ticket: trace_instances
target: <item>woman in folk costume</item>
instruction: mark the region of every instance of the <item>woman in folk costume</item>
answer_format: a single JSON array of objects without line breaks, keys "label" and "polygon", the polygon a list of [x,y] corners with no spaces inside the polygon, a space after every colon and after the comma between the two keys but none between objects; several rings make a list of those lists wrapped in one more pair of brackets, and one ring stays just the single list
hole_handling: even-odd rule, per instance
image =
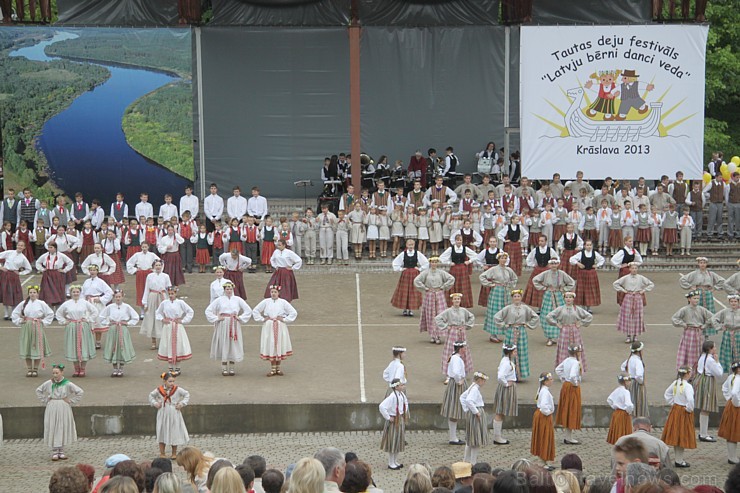
[{"label": "woman in folk costume", "polygon": [[644,311],[644,307],[646,303],[645,293],[652,290],[655,285],[651,280],[644,276],[638,274],[639,264],[636,262],[631,262],[629,266],[629,274],[621,277],[614,282],[613,286],[616,291],[623,294],[623,298],[621,303],[616,326],[617,330],[625,334],[626,338],[625,343],[633,343],[639,335],[645,332]]},{"label": "woman in folk costume", "polygon": [[67,460],[68,458],[64,452],[64,447],[76,441],[77,437],[75,422],[71,406],[79,401],[84,393],[82,389],[64,377],[64,364],[53,364],[52,369],[52,378],[41,385],[36,389],[36,396],[46,407],[44,415],[44,441],[52,450],[51,461]]},{"label": "woman in folk costume", "polygon": [[423,293],[423,297],[420,321],[420,332],[428,332],[431,343],[441,344],[441,334],[437,327],[435,318],[447,308],[445,300],[445,291],[453,286],[454,282],[454,277],[443,269],[439,269],[439,257],[431,257],[429,260],[429,268],[421,272],[414,280],[414,287]]},{"label": "woman in folk costume", "polygon": [[166,372],[161,375],[164,384],[151,391],[148,398],[150,405],[158,409],[156,421],[156,434],[160,457],[165,459],[166,445],[171,447],[171,459],[176,459],[178,446],[185,445],[189,442],[189,435],[180,409],[189,404],[190,395],[188,391],[175,384],[176,375],[170,372]]},{"label": "woman in folk costume", "polygon": [[293,354],[287,323],[294,322],[298,314],[288,300],[280,297],[282,287],[274,284],[270,289],[270,297],[263,300],[254,307],[252,316],[256,322],[264,322],[262,327],[260,349],[260,358],[271,362],[271,369],[266,376],[283,376],[284,374],[280,368],[281,362]]},{"label": "woman in folk costume", "polygon": [[[98,277],[99,267],[94,264],[87,267],[90,277],[83,283],[81,295],[84,299],[94,305],[98,312],[102,312],[105,307],[112,299],[114,294],[111,288],[103,280]],[[93,332],[95,336],[95,349],[100,349],[102,334],[109,329],[102,324],[99,317],[93,324]]]},{"label": "woman in folk costume", "polygon": [[28,246],[23,252],[30,264],[34,264],[35,258],[33,248],[30,247],[35,243],[35,236],[33,231],[29,229],[28,224],[25,220],[21,220],[18,228],[13,235],[13,239],[16,243],[22,241]]},{"label": "woman in folk costume", "polygon": [[557,343],[556,366],[568,357],[568,347],[577,346],[580,348],[579,353],[582,364],[582,372],[587,371],[587,366],[585,350],[582,337],[581,328],[590,325],[593,319],[592,315],[584,309],[575,305],[575,293],[571,291],[564,294],[565,305],[559,307],[549,313],[546,317],[547,323],[558,328],[559,332],[559,337]]},{"label": "woman in folk costume", "polygon": [[729,368],[732,363],[736,361],[740,361],[740,309],[740,295],[733,294],[728,296],[728,307],[722,310],[713,316],[712,321],[713,326],[718,329],[724,329],[720,349],[720,362],[723,368]]},{"label": "woman in folk costume", "polygon": [[493,441],[494,445],[508,445],[510,442],[502,437],[502,431],[503,421],[505,416],[518,416],[518,403],[516,386],[517,382],[517,372],[515,362],[517,355],[517,346],[504,344],[503,347],[503,356],[500,362],[497,373],[497,387],[494,398],[493,407],[495,415],[493,422],[493,428],[494,432]]},{"label": "woman in folk costume", "polygon": [[511,269],[515,272],[517,276],[520,276],[522,271],[522,253],[528,243],[528,232],[526,228],[520,224],[520,217],[516,215],[512,217],[511,223],[500,230],[498,234],[498,240],[503,242],[503,248],[509,255]]},{"label": "woman in folk costume", "polygon": [[582,410],[581,405],[581,390],[582,368],[579,356],[582,349],[578,344],[567,348],[569,356],[558,365],[555,371],[562,383],[556,417],[556,425],[565,427],[565,435],[564,442],[566,445],[571,444],[579,444],[580,442],[572,438],[572,431],[581,429]]},{"label": "woman in folk costume", "polygon": [[135,276],[136,292],[136,303],[140,308],[140,320],[144,317],[143,302],[144,292],[147,276],[152,272],[154,262],[161,259],[149,250],[150,246],[148,242],[142,242],[140,245],[140,250],[132,255],[128,260],[126,264],[126,268],[128,273]]},{"label": "woman in folk costume", "polygon": [[575,279],[577,275],[577,270],[574,264],[570,263],[570,258],[583,250],[584,246],[583,240],[575,231],[576,224],[572,223],[568,223],[566,227],[566,233],[558,240],[557,247],[560,254],[561,263],[560,268],[569,275]]},{"label": "woman in folk costume", "polygon": [[229,252],[224,253],[219,256],[219,264],[225,268],[224,276],[227,280],[231,281],[234,286],[234,291],[236,295],[245,300],[248,298],[244,284],[244,272],[247,271],[252,263],[252,259],[240,254],[236,249]]},{"label": "woman in folk costume", "polygon": [[[57,247],[57,252],[66,255],[72,259],[73,257],[73,251],[80,246],[80,244],[77,237],[66,234],[66,228],[64,225],[60,225],[57,229],[56,234],[51,234],[46,241],[45,247],[48,249],[48,244],[54,242]],[[66,272],[66,284],[69,285],[77,280],[77,269],[72,269]]]},{"label": "woman in folk costume", "polygon": [[716,442],[716,439],[708,434],[709,413],[715,413],[719,411],[717,395],[717,380],[723,376],[723,368],[717,360],[717,350],[714,341],[704,341],[702,348],[702,353],[698,360],[696,375],[693,382],[695,397],[695,408],[700,411],[699,421],[700,423],[699,440],[703,442]]},{"label": "woman in folk costume", "polygon": [[727,378],[722,387],[723,396],[725,400],[725,404],[719,427],[718,436],[727,440],[728,464],[738,464],[740,461],[737,456],[737,442],[740,441],[740,378],[737,377],[740,373],[740,361],[732,362],[730,374]]},{"label": "woman in folk costume", "polygon": [[549,389],[553,381],[553,374],[548,372],[542,372],[538,378],[539,384],[538,390],[535,398],[537,408],[534,413],[532,427],[530,453],[538,457],[543,460],[545,470],[552,471],[555,467],[547,463],[555,459],[555,443],[553,417],[555,410],[554,400]]},{"label": "woman in folk costume", "polygon": [[381,440],[381,449],[389,455],[388,468],[392,470],[398,470],[404,466],[397,461],[399,453],[404,451],[405,445],[405,429],[408,418],[409,409],[408,400],[405,394],[405,384],[395,377],[390,383],[391,393],[379,404],[379,410],[385,421],[384,427]]},{"label": "woman in folk costume", "polygon": [[567,274],[559,269],[561,262],[557,259],[552,259],[548,261],[549,269],[539,274],[532,279],[534,288],[544,292],[542,305],[540,311],[540,315],[543,320],[541,324],[545,335],[547,339],[546,345],[551,346],[555,344],[555,340],[559,337],[560,332],[556,324],[552,324],[548,321],[547,316],[551,312],[565,304],[563,293],[573,291],[575,287],[575,280]]},{"label": "woman in folk costume", "polygon": [[[633,249],[633,242],[630,236],[624,238],[624,246],[615,253],[613,255],[610,260],[611,264],[616,268],[619,268],[618,275],[618,279],[627,275],[630,273],[629,263],[636,262],[638,266],[642,264],[642,257],[637,250]],[[617,302],[620,306],[626,293],[617,291]],[[647,304],[645,298],[643,298],[643,304]]]},{"label": "woman in folk costume", "polygon": [[82,271],[85,275],[90,275],[90,266],[95,265],[98,269],[98,276],[103,275],[104,277],[99,278],[108,284],[105,277],[110,277],[116,268],[116,264],[111,257],[103,252],[103,246],[99,243],[93,244],[93,253],[86,257],[82,262],[80,266]]},{"label": "woman in folk costume", "polygon": [[113,365],[113,371],[110,377],[123,377],[123,366],[133,361],[136,355],[129,331],[127,326],[135,326],[139,320],[138,315],[132,307],[123,301],[124,293],[118,289],[114,294],[112,303],[105,307],[100,314],[101,324],[108,328],[103,356],[104,360]]},{"label": "woman in folk costume", "polygon": [[135,254],[141,251],[141,244],[144,239],[143,225],[140,225],[136,218],[132,218],[129,222],[129,226],[126,230],[122,240],[123,243],[126,247],[126,261],[130,260]]},{"label": "woman in folk costume", "polygon": [[525,329],[534,330],[539,322],[540,318],[532,308],[522,303],[523,295],[522,290],[513,290],[511,293],[512,303],[506,306],[494,315],[494,322],[495,326],[503,329],[506,335],[505,342],[506,346],[516,346],[517,350],[514,356],[514,362],[517,372],[517,380],[523,380],[530,376],[530,370],[528,344],[528,335]]},{"label": "woman in folk costume", "polygon": [[[740,272],[739,270],[726,279],[722,287],[728,294],[736,294],[740,295]],[[737,265],[740,266],[740,258],[736,262]]]},{"label": "woman in folk costume", "polygon": [[406,248],[393,259],[392,266],[394,272],[402,272],[391,300],[391,305],[399,309],[403,309],[403,316],[413,316],[413,311],[419,308],[422,303],[421,294],[414,288],[414,281],[421,271],[428,267],[428,261],[424,254],[415,249],[415,241],[409,238],[406,242]]},{"label": "woman in folk costume", "polygon": [[25,301],[18,304],[13,311],[11,316],[13,324],[20,327],[20,357],[25,360],[27,372],[26,377],[38,377],[39,361],[41,364],[41,369],[45,368],[44,360],[51,352],[43,326],[48,326],[54,319],[54,313],[46,303],[39,299],[39,286],[29,286],[27,290],[28,296]]},{"label": "woman in folk costume", "polygon": [[175,230],[171,224],[166,227],[166,234],[159,238],[157,242],[157,249],[164,263],[165,272],[170,278],[172,285],[178,286],[186,283],[182,268],[182,263],[179,248],[185,241]]},{"label": "woman in folk costume", "polygon": [[99,311],[94,305],[81,297],[82,288],[78,285],[70,286],[71,299],[64,302],[56,311],[56,319],[60,324],[65,326],[64,340],[65,344],[65,358],[74,363],[74,370],[73,377],[86,377],[86,363],[96,357],[95,342],[92,330],[99,317]]},{"label": "woman in folk costume", "polygon": [[613,410],[611,415],[610,424],[606,440],[608,444],[615,445],[621,436],[632,434],[632,425],[631,414],[633,414],[635,408],[628,388],[631,384],[631,377],[626,374],[618,375],[618,387],[611,393],[607,399],[607,403]]},{"label": "woman in folk costume", "polygon": [[391,385],[393,380],[397,379],[405,385],[407,384],[405,366],[403,362],[403,356],[406,351],[406,347],[394,346],[392,350],[393,359],[384,370],[382,375],[384,380],[387,384],[386,397],[392,393],[393,389]]},{"label": "woman in folk costume", "polygon": [[560,259],[555,249],[551,248],[548,244],[549,240],[547,236],[543,234],[539,238],[537,247],[533,248],[529,253],[526,259],[526,266],[533,268],[525,289],[523,302],[536,310],[540,309],[542,304],[544,292],[535,288],[533,284],[533,279],[538,275],[548,270],[550,260],[557,260],[559,264]]},{"label": "woman in folk costume", "polygon": [[115,268],[109,273],[100,273],[101,277],[115,290],[120,284],[125,283],[125,278],[121,263],[121,246],[120,241],[113,230],[108,230],[106,237],[101,240],[101,245],[103,253],[109,256],[115,264]]},{"label": "woman in folk costume", "polygon": [[675,447],[675,468],[686,468],[690,466],[684,459],[684,449],[696,449],[696,440],[694,428],[694,390],[692,386],[687,380],[691,377],[692,371],[690,366],[681,366],[678,370],[677,379],[669,385],[664,394],[665,402],[672,406],[665,424],[662,434],[661,439],[666,445]]},{"label": "woman in folk costume", "polygon": [[630,377],[630,397],[634,407],[633,416],[638,417],[649,417],[649,407],[645,382],[645,367],[643,357],[644,343],[640,341],[636,341],[631,344],[630,354],[626,360],[621,364],[621,371],[627,373]]},{"label": "woman in folk costume", "polygon": [[447,385],[444,395],[440,414],[448,419],[449,439],[449,445],[465,445],[464,441],[459,439],[457,435],[457,422],[464,417],[464,412],[460,401],[460,397],[467,388],[467,382],[466,377],[467,373],[463,356],[467,350],[467,342],[463,341],[456,341],[453,345],[453,352],[448,361],[447,372]]},{"label": "woman in folk costume", "polygon": [[281,286],[280,297],[290,303],[294,300],[299,298],[297,285],[294,272],[302,267],[303,261],[301,257],[291,250],[287,249],[285,240],[279,239],[276,243],[276,249],[271,256],[270,263],[275,270],[271,277],[265,292],[265,298],[269,298],[271,295],[272,286]]},{"label": "woman in folk costume", "polygon": [[486,313],[483,329],[489,334],[489,342],[500,343],[505,332],[504,329],[496,324],[494,318],[496,314],[511,302],[510,290],[516,286],[518,278],[515,272],[507,266],[509,258],[507,252],[500,252],[497,259],[498,264],[488,269],[479,276],[482,287],[488,288],[489,290]]},{"label": "woman in folk costume", "polygon": [[5,262],[0,264],[0,279],[2,286],[0,286],[0,301],[4,306],[4,315],[5,320],[10,320],[11,316],[11,312],[17,305],[23,301],[23,290],[19,275],[27,275],[33,272],[32,267],[23,253],[26,247],[25,242],[19,242],[16,246],[16,250],[7,250],[0,253],[0,260]]},{"label": "woman in folk costume", "polygon": [[37,271],[42,273],[41,288],[40,298],[48,304],[52,306],[57,306],[66,301],[66,273],[75,267],[73,261],[65,255],[57,253],[56,244],[50,243],[48,247],[48,251],[40,256],[36,262]]},{"label": "woman in folk costume", "polygon": [[161,338],[159,343],[157,356],[159,360],[168,362],[169,372],[175,376],[179,376],[181,372],[179,365],[180,361],[191,359],[192,355],[191,346],[184,325],[189,323],[194,315],[193,309],[181,299],[177,299],[178,288],[174,286],[167,286],[167,293],[168,298],[160,303],[155,313],[156,320],[162,325],[161,332]]},{"label": "woman in folk costume", "polygon": [[601,297],[599,281],[596,269],[602,267],[606,261],[593,247],[593,241],[589,239],[585,243],[585,248],[570,257],[569,263],[576,267],[575,277],[576,281],[576,304],[584,307],[587,311],[591,312],[591,307],[601,305]]},{"label": "woman in folk costume", "polygon": [[[682,289],[692,290],[700,294],[699,305],[705,308],[715,314],[715,305],[713,293],[714,290],[721,290],[725,280],[714,272],[707,269],[708,261],[707,257],[697,257],[698,269],[695,270],[685,275],[682,275],[679,282]],[[717,333],[714,328],[709,328],[704,335],[713,335]]]},{"label": "woman in folk costume", "polygon": [[225,270],[223,266],[218,266],[213,268],[214,273],[216,278],[211,283],[209,287],[209,303],[211,303],[224,294],[224,289],[223,287],[226,283],[231,282],[230,280],[225,278],[224,275]]},{"label": "woman in folk costume", "polygon": [[[446,375],[448,367],[448,361],[454,350],[454,341],[467,341],[466,331],[472,329],[475,321],[475,317],[471,312],[466,309],[461,307],[462,293],[451,293],[453,303],[451,307],[446,309],[435,318],[435,322],[439,332],[447,332],[446,340],[442,355],[442,373]],[[473,367],[472,356],[468,347],[462,356],[465,362],[466,373],[472,371]],[[449,380],[445,380],[446,385]]]},{"label": "woman in folk costume", "polygon": [[460,402],[464,411],[467,415],[466,439],[466,443],[463,461],[473,464],[477,463],[477,458],[480,448],[488,445],[490,440],[487,425],[488,421],[484,406],[483,397],[481,393],[481,389],[485,384],[489,378],[485,373],[476,371],[473,375],[473,383],[468,389],[464,391],[460,397]]},{"label": "woman in folk costume", "polygon": [[688,304],[680,309],[672,316],[671,320],[674,327],[678,327],[683,329],[677,353],[676,367],[688,366],[694,369],[701,353],[702,342],[706,338],[705,331],[712,323],[713,314],[705,308],[698,305],[700,296],[700,293],[692,291],[685,295],[688,300]]},{"label": "woman in folk costume", "polygon": [[163,261],[157,259],[153,264],[153,272],[148,275],[146,279],[141,301],[143,306],[144,316],[141,326],[140,334],[151,338],[151,345],[150,349],[157,350],[159,346],[159,340],[162,335],[162,322],[156,318],[156,311],[160,304],[167,299],[167,288],[171,286],[171,280],[167,274],[163,272]]},{"label": "woman in folk costume", "polygon": [[[460,293],[464,296],[460,305],[466,308],[471,308],[473,305],[473,300],[472,289],[470,279],[471,265],[476,257],[476,253],[468,247],[463,246],[463,236],[459,234],[454,237],[454,245],[446,249],[440,256],[440,261],[444,264],[451,264],[450,273],[455,279],[454,284],[447,294],[456,293]],[[451,305],[451,297],[448,301],[448,306]]]},{"label": "woman in folk costume", "polygon": [[[483,267],[484,271],[499,264],[498,255],[503,251],[497,247],[498,243],[496,237],[490,237],[487,243],[487,247],[481,250],[476,257],[476,263]],[[481,284],[481,287],[479,292],[478,303],[479,306],[487,307],[488,303],[488,298],[492,287]]]},{"label": "woman in folk costume", "polygon": [[224,286],[224,295],[212,302],[205,310],[205,315],[209,322],[214,324],[214,331],[212,339],[210,354],[212,360],[221,360],[222,376],[235,376],[235,363],[242,361],[244,357],[243,340],[241,324],[248,322],[252,314],[252,310],[243,299],[235,295],[233,283],[227,282]]}]

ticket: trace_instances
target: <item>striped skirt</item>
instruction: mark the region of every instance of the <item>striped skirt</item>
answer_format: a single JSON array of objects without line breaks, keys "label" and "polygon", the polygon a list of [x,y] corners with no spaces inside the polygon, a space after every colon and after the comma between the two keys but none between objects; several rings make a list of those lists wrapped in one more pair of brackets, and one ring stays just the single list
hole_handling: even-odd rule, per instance
[{"label": "striped skirt", "polygon": [[662,235],[662,240],[664,244],[673,244],[677,243],[678,239],[677,234],[677,228],[664,228]]},{"label": "striped skirt", "polygon": [[[454,351],[454,343],[457,341],[467,341],[466,332],[466,327],[462,326],[451,326],[447,328],[447,335],[443,349],[442,356],[442,371],[443,375],[447,374],[449,360]],[[470,373],[473,372],[472,352],[469,347],[468,347],[462,356],[465,366],[466,373]]]},{"label": "striped skirt", "polygon": [[103,357],[106,362],[114,364],[127,364],[134,360],[136,356],[133,344],[127,326],[122,324],[118,325],[116,324],[111,327],[106,337]]},{"label": "striped skirt", "polygon": [[581,390],[580,386],[574,386],[569,382],[563,382],[560,393],[559,402],[556,414],[556,424],[572,430],[580,430],[582,417],[581,398]]},{"label": "striped skirt", "polygon": [[470,447],[481,447],[486,446],[490,443],[490,439],[487,424],[488,421],[486,413],[483,407],[478,408],[479,413],[479,417],[472,413],[467,413],[466,443]]},{"label": "striped skirt", "polygon": [[405,268],[402,272],[391,300],[391,305],[398,309],[409,310],[416,310],[421,306],[422,302],[421,294],[414,286],[413,281],[419,273],[418,268]]},{"label": "striped skirt", "polygon": [[520,380],[528,378],[530,374],[530,367],[528,345],[528,336],[526,326],[518,326],[520,327],[506,328],[505,331],[505,344],[509,345],[516,344],[517,348],[517,355],[513,362],[516,368],[516,373],[519,381]]},{"label": "striped skirt", "polygon": [[445,295],[444,291],[426,291],[423,296],[423,300],[421,312],[419,332],[428,332],[431,338],[437,339],[441,338],[441,333],[438,328],[435,320],[436,316],[446,309]]},{"label": "striped skirt", "polygon": [[88,361],[96,357],[95,341],[90,322],[71,322],[65,326],[64,337],[66,359],[75,363]]},{"label": "striped skirt", "polygon": [[701,349],[703,341],[703,336],[701,327],[695,326],[690,326],[685,328],[681,337],[677,353],[676,367],[677,371],[681,366],[689,366],[695,369],[698,359],[701,354]]},{"label": "striped skirt", "polygon": [[693,381],[693,384],[695,396],[695,403],[694,410],[715,413],[719,411],[717,395],[717,388],[715,379],[713,376],[705,374],[697,374]]},{"label": "striped skirt", "polygon": [[633,416],[638,417],[649,417],[649,405],[647,397],[647,392],[644,383],[639,383],[634,378],[631,382],[630,390],[630,394],[634,407]]},{"label": "striped skirt", "polygon": [[537,290],[534,286],[532,279],[544,271],[548,270],[548,266],[542,267],[537,265],[533,269],[525,289],[523,297],[523,302],[536,310],[541,308],[544,291]]},{"label": "striped skirt", "polygon": [[470,275],[470,266],[463,264],[453,264],[450,268],[449,273],[456,278],[452,288],[446,292],[446,298],[448,306],[452,306],[452,299],[448,296],[452,293],[461,293],[462,295],[461,306],[465,308],[473,308],[473,299]]},{"label": "striped skirt", "polygon": [[725,405],[720,424],[718,434],[718,436],[725,439],[729,442],[737,443],[740,439],[740,408],[733,405],[732,400],[728,400]]},{"label": "striped skirt", "polygon": [[522,270],[522,247],[520,242],[509,241],[509,242],[504,243],[504,251],[509,254],[510,263],[509,267],[515,272],[517,276],[521,276]]},{"label": "striped skirt", "polygon": [[494,336],[502,336],[505,332],[503,327],[496,327],[494,321],[495,314],[501,310],[511,302],[511,298],[509,290],[505,286],[497,285],[490,290],[487,306],[483,329],[488,333]]},{"label": "striped skirt", "polygon": [[575,305],[590,307],[599,306],[601,302],[600,286],[597,271],[594,269],[579,269],[576,267],[577,272],[574,279],[577,279],[575,293],[576,291]]},{"label": "striped skirt", "polygon": [[720,350],[719,359],[722,366],[725,371],[729,372],[731,368],[732,363],[738,361],[740,357],[740,330],[736,329],[734,330],[726,330],[723,332]]},{"label": "striped skirt", "polygon": [[51,351],[43,326],[40,322],[29,321],[24,322],[21,326],[19,350],[20,358],[23,359],[42,360],[51,355]]},{"label": "striped skirt", "polygon": [[546,338],[551,339],[557,339],[559,334],[560,330],[556,325],[551,325],[547,322],[546,317],[550,312],[555,310],[558,307],[564,305],[564,298],[562,292],[558,291],[549,291],[544,291],[542,304],[540,312],[540,322]]},{"label": "striped skirt", "polygon": [[621,228],[619,229],[610,229],[609,232],[608,246],[612,248],[618,249],[623,247],[624,243],[623,242],[623,238]]},{"label": "striped skirt", "polygon": [[459,385],[452,378],[446,387],[442,403],[440,415],[449,419],[458,420],[462,419],[464,416],[464,412],[460,403],[460,397],[462,394],[468,387],[467,380],[460,384]]},{"label": "striped skirt", "polygon": [[632,433],[632,426],[631,417],[625,410],[617,409],[612,412],[608,434],[606,440],[609,444],[613,445],[616,444],[617,440],[623,436],[628,435]]},{"label": "striped skirt", "polygon": [[562,330],[560,332],[557,343],[556,360],[555,366],[558,365],[568,357],[568,346],[577,345],[581,346],[582,350],[580,354],[580,359],[583,373],[587,372],[587,364],[585,347],[583,341],[581,329],[575,325],[564,325]]},{"label": "striped skirt", "polygon": [[531,454],[538,457],[544,461],[553,461],[555,458],[555,444],[553,418],[552,415],[545,416],[538,408],[534,413],[532,425],[531,443],[530,450]]},{"label": "striped skirt", "polygon": [[494,413],[498,415],[511,416],[518,416],[518,404],[516,384],[512,384],[507,386],[498,381],[497,388],[494,397],[493,405]]},{"label": "striped skirt", "polygon": [[693,412],[688,412],[684,406],[674,404],[671,409],[667,419],[660,439],[667,445],[687,449],[696,449],[696,440],[694,424],[694,416]]},{"label": "striped skirt", "polygon": [[135,277],[136,293],[136,299],[135,301],[137,306],[142,307],[143,294],[145,289],[146,280],[147,276],[153,271],[148,269],[149,270],[137,270]]},{"label": "striped skirt", "polygon": [[[700,288],[699,291],[700,291],[699,306],[702,306],[712,313],[715,314],[715,305],[713,293],[710,289],[704,289]],[[711,325],[704,330],[704,335],[709,336],[717,334],[717,329]]]},{"label": "striped skirt", "polygon": [[636,336],[645,332],[644,314],[644,310],[642,302],[642,295],[637,293],[625,293],[621,304],[616,326],[617,330],[629,336]]},{"label": "striped skirt", "polygon": [[40,288],[41,287],[38,298],[50,305],[55,305],[60,304],[66,301],[65,286],[66,277],[65,274],[58,270],[47,270],[43,272]]},{"label": "striped skirt", "polygon": [[403,416],[400,417],[396,416],[393,422],[386,419],[381,440],[381,448],[384,452],[393,454],[403,452],[405,447],[405,420]]}]

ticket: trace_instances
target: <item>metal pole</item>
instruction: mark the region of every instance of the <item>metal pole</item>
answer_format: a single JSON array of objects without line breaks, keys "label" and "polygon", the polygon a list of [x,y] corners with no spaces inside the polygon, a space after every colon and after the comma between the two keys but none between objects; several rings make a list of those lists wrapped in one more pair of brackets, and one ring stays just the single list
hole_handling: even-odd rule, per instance
[{"label": "metal pole", "polygon": [[502,156],[508,175],[508,163],[507,156],[511,154],[509,147],[509,134],[507,130],[509,126],[510,96],[510,26],[506,25],[505,28],[505,41],[504,74],[504,90],[503,115],[504,137],[504,151],[506,155]]},{"label": "metal pole", "polygon": [[360,26],[354,22],[349,28],[350,74],[350,129],[352,162],[351,164],[352,180],[357,196],[361,189],[362,178],[360,153],[361,155],[360,116]]},{"label": "metal pole", "polygon": [[198,133],[199,165],[200,192],[201,203],[206,198],[205,160],[204,129],[203,88],[202,65],[201,38],[201,27],[194,27],[196,47],[196,71],[197,77],[196,81],[197,89],[198,121]]}]

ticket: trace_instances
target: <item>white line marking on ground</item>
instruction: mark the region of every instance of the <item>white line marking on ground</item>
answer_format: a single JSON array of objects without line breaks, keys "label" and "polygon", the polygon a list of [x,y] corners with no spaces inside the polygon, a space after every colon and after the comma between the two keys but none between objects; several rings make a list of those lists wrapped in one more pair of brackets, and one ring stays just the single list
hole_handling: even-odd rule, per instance
[{"label": "white line marking on ground", "polygon": [[20,284],[23,286],[24,286],[29,282],[36,276],[34,275],[30,275]]},{"label": "white line marking on ground", "polygon": [[360,282],[359,273],[356,273],[356,291],[357,313],[357,318],[359,349],[360,384],[360,399],[363,404],[367,401],[366,397],[365,380],[364,357],[363,336],[361,314],[361,303]]},{"label": "white line marking on ground", "polygon": [[[725,305],[713,295],[713,298],[715,302],[716,303],[722,307],[722,309],[726,309],[728,307]],[[681,277],[685,274],[679,272],[679,277]]]},{"label": "white line marking on ground", "polygon": [[[362,327],[382,327],[386,328],[397,327],[418,327],[419,323],[363,323]],[[324,328],[331,327],[339,327],[346,328],[347,324],[290,324],[290,327]],[[185,328],[213,328],[214,324],[187,324]],[[615,323],[591,323],[590,327],[600,326],[609,327],[614,327]],[[672,326],[672,324],[664,323],[647,323],[646,326],[652,326],[656,327],[663,326]],[[242,327],[246,326],[253,327],[262,327],[258,324],[251,324],[253,325],[242,324]],[[483,327],[483,323],[477,323],[475,327]],[[4,327],[2,324],[0,328]]]}]

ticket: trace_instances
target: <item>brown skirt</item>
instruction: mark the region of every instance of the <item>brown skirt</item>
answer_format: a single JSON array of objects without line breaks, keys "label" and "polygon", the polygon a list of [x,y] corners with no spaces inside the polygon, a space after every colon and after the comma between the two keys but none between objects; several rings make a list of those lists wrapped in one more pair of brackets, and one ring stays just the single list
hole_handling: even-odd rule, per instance
[{"label": "brown skirt", "polygon": [[633,433],[631,417],[625,410],[617,409],[612,414],[608,434],[606,439],[607,443],[614,445],[620,437]]},{"label": "brown skirt", "polygon": [[556,424],[572,430],[580,430],[582,417],[581,400],[581,390],[580,386],[574,386],[569,382],[563,382],[561,389],[559,403],[556,414]]},{"label": "brown skirt", "polygon": [[693,412],[688,412],[684,406],[674,404],[671,409],[662,433],[661,440],[669,446],[680,447],[686,449],[696,449],[696,440],[694,424],[694,416]]},{"label": "brown skirt", "polygon": [[728,400],[725,405],[720,424],[718,434],[718,436],[727,440],[727,441],[736,443],[740,441],[740,408],[733,405],[732,400]]},{"label": "brown skirt", "polygon": [[534,413],[532,425],[531,445],[530,450],[531,454],[540,458],[544,461],[551,461],[555,459],[555,452],[554,429],[552,415],[545,416],[538,408]]}]

